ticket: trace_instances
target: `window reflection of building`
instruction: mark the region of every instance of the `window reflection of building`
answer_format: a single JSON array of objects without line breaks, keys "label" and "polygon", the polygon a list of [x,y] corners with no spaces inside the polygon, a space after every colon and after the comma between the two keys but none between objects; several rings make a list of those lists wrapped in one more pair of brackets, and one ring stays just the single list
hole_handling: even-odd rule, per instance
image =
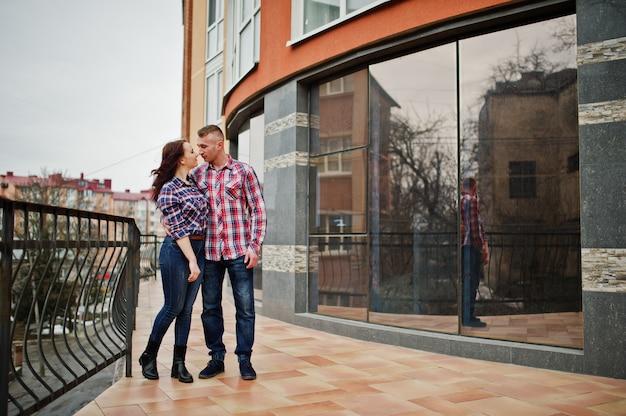
[{"label": "window reflection of building", "polygon": [[[317,280],[319,295],[317,310],[334,314],[323,307],[344,306],[366,309],[370,282],[368,270],[368,247],[364,239],[368,231],[368,175],[367,171],[369,140],[368,136],[369,106],[369,75],[367,71],[360,71],[319,85],[319,128],[313,131],[311,163],[311,195],[317,195],[312,200],[314,214],[311,218],[316,251],[318,272]],[[383,112],[389,116],[389,107],[396,104],[385,93],[381,107],[388,109]],[[364,315],[358,314],[351,317],[355,319],[365,319]]]},{"label": "window reflection of building", "polygon": [[[455,203],[457,195],[455,119],[454,70],[442,70],[470,64],[475,60],[495,61],[499,58],[466,56],[463,61],[454,61],[454,43],[428,51],[424,51],[322,83],[313,91],[313,116],[319,115],[319,127],[311,130],[311,220],[311,253],[315,267],[314,290],[319,291],[311,311],[379,323],[456,333],[458,285]],[[482,315],[505,316],[542,312],[573,312],[574,321],[580,312],[580,287],[578,206],[567,201],[578,198],[577,171],[573,165],[578,150],[576,126],[576,70],[567,69],[554,74],[526,73],[520,80],[497,84],[495,90],[481,90],[486,102],[475,121],[477,129],[476,145],[461,153],[462,160],[477,162],[483,217],[488,219],[487,231],[494,260],[486,272],[478,302]],[[417,71],[420,84],[405,82],[407,91],[400,90],[397,73]],[[433,107],[416,105],[417,100],[435,104],[439,116],[432,118]],[[441,73],[428,71],[434,56]],[[398,105],[387,89],[402,97]],[[435,320],[421,319],[419,315],[439,317]],[[575,338],[571,345],[579,345]]]},{"label": "window reflection of building", "polygon": [[578,143],[576,69],[566,69],[552,74],[540,72],[523,73],[519,80],[497,83],[495,88],[486,95],[479,122],[479,150],[480,192],[483,214],[488,220],[487,229],[491,232],[492,254],[498,262],[489,266],[485,279],[494,296],[525,299],[519,313],[556,312],[580,312],[581,300],[579,241],[579,178],[577,166],[571,166],[578,153]]}]

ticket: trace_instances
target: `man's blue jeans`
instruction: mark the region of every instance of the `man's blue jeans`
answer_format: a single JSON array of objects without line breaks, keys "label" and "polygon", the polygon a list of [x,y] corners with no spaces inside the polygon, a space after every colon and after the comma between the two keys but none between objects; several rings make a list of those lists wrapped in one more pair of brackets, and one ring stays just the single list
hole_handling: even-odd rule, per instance
[{"label": "man's blue jeans", "polygon": [[236,310],[236,334],[237,344],[234,354],[250,356],[252,352],[252,348],[254,341],[255,315],[254,302],[253,269],[246,269],[243,256],[236,259],[216,261],[205,260],[204,276],[202,286],[203,312],[201,314],[206,344],[213,358],[223,360],[226,350],[223,340],[224,326],[222,303],[222,290],[225,273],[228,269]]},{"label": "man's blue jeans", "polygon": [[481,250],[470,246],[462,246],[463,282],[463,323],[467,324],[474,316],[476,297],[480,281],[480,276],[482,265],[482,259]]},{"label": "man's blue jeans", "polygon": [[[189,270],[189,263],[176,242],[170,237],[165,237],[160,250],[159,258],[164,298],[164,305],[156,316],[150,337],[151,340],[160,344],[171,323],[175,318],[175,346],[186,346],[190,331],[192,311],[202,280],[202,274],[193,282],[188,282]],[[193,249],[196,255],[199,267],[202,273],[204,261],[204,241],[190,240]]]}]

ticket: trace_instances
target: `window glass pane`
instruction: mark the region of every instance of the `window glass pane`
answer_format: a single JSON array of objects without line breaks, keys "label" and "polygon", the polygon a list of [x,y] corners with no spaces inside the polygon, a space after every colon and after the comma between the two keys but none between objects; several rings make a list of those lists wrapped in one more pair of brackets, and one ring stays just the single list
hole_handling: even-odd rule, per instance
[{"label": "window glass pane", "polygon": [[[309,265],[309,298],[310,311],[326,315],[335,316],[348,319],[363,321],[367,320],[367,298],[369,275],[369,260],[366,237],[332,237],[325,236],[310,238],[309,243],[310,260]],[[329,222],[334,222],[332,218],[328,218]]]},{"label": "window glass pane", "polygon": [[350,13],[368,5],[372,3],[377,0],[347,0],[346,6],[347,8],[346,13]]},{"label": "window glass pane", "polygon": [[246,72],[252,68],[253,64],[253,29],[251,21],[245,27],[240,34],[239,66],[239,77],[242,77]]},{"label": "window glass pane", "polygon": [[241,14],[241,22],[244,23],[248,20],[249,20],[252,14],[253,8],[253,0],[242,0],[241,3],[242,7]]},{"label": "window glass pane", "polygon": [[209,0],[207,5],[208,9],[208,26],[209,26],[215,23],[216,19],[216,6],[217,0]]},{"label": "window glass pane", "polygon": [[304,0],[304,24],[303,33],[309,32],[330,22],[339,18],[340,16],[340,0]]},{"label": "window glass pane", "polygon": [[470,326],[462,326],[464,334],[582,348],[582,337],[579,202],[579,170],[569,168],[578,155],[577,90],[575,16],[567,16],[461,41],[459,45],[462,108],[462,159],[461,172],[463,179],[472,177],[477,180],[477,198],[491,258],[486,266],[479,260],[473,268],[473,259],[480,257],[482,248],[468,249],[465,257],[469,260],[462,273],[471,277],[475,287],[468,287],[463,309],[468,316],[472,310],[490,328],[489,332]]},{"label": "window glass pane", "polygon": [[363,149],[343,152],[336,154],[312,157],[310,163],[310,171],[311,219],[311,232],[315,234],[354,233],[363,233],[366,229],[366,210],[367,152]]},{"label": "window glass pane", "polygon": [[259,61],[260,53],[260,11],[254,15],[254,53],[253,58],[254,62],[258,62]]},{"label": "window glass pane", "polygon": [[213,27],[213,28],[209,30],[208,34],[207,49],[208,50],[207,55],[207,59],[209,59],[216,55],[218,51],[218,35],[217,27]]},{"label": "window glass pane", "polygon": [[311,144],[311,154],[330,153],[366,145],[368,140],[367,135],[367,71],[360,71],[319,85],[319,130],[315,131]]},{"label": "window glass pane", "polygon": [[372,263],[377,266],[372,270],[372,288],[370,310],[370,322],[453,333],[457,332],[457,221],[456,204],[457,196],[456,49],[454,43],[370,66],[370,147],[370,196]]}]

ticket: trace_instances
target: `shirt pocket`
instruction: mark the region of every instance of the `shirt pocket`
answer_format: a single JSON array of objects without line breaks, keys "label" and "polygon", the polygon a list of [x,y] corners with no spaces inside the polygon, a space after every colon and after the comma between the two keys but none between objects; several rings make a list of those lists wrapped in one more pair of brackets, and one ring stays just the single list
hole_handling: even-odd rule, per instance
[{"label": "shirt pocket", "polygon": [[243,192],[242,190],[243,186],[243,181],[241,176],[234,176],[228,179],[230,180],[225,184],[225,195],[228,200],[236,200],[240,198]]}]

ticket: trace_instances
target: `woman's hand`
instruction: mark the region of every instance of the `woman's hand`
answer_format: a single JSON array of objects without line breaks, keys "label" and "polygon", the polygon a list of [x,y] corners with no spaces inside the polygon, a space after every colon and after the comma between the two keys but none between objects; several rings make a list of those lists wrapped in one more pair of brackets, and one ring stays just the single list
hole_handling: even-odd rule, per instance
[{"label": "woman's hand", "polygon": [[196,260],[190,261],[189,264],[190,273],[188,278],[188,282],[194,282],[198,277],[200,273],[200,270]]}]

